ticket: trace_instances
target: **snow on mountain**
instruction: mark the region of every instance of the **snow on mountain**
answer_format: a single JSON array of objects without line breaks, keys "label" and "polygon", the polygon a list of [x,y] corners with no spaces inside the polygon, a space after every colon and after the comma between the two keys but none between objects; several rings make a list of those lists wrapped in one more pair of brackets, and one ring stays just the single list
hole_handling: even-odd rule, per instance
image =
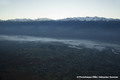
[{"label": "snow on mountain", "polygon": [[28,19],[24,18],[22,19],[14,19],[4,20],[7,21],[15,21],[20,22],[33,21],[49,21],[53,19],[45,18],[31,19]]},{"label": "snow on mountain", "polygon": [[10,19],[5,21],[16,21],[21,22],[32,21],[32,19],[25,19],[27,18],[20,19],[16,18],[18,19]]},{"label": "snow on mountain", "polygon": [[70,18],[58,19],[61,21],[116,21],[120,19],[107,18],[102,17],[98,17],[94,16],[96,17],[76,17]]},{"label": "snow on mountain", "polygon": [[49,21],[54,19],[44,18],[39,18],[34,20],[39,21]]},{"label": "snow on mountain", "polygon": [[[95,16],[96,17],[73,17],[60,19],[54,20],[57,21],[120,21],[120,19],[116,19],[110,18],[99,17]],[[44,18],[32,19],[28,19],[24,18],[22,19],[13,19],[5,20],[6,21],[18,21],[22,22],[31,21],[51,21],[55,19]],[[4,20],[0,20],[0,21],[4,21]]]}]

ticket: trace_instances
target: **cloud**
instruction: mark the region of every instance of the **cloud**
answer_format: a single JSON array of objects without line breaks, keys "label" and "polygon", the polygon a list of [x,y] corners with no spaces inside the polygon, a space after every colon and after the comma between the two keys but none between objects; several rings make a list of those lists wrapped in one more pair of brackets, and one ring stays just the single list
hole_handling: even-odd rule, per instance
[{"label": "cloud", "polygon": [[63,43],[68,45],[68,47],[79,49],[82,49],[84,47],[85,48],[96,49],[101,51],[105,49],[107,48],[105,47],[109,47],[120,48],[120,45],[108,43],[96,42],[97,41],[83,40],[76,40],[62,39],[48,38],[39,37],[29,36],[15,35],[0,35],[0,41],[13,41],[28,42],[32,42],[30,41],[34,42],[32,41],[37,42],[42,42],[49,43],[54,42]]}]

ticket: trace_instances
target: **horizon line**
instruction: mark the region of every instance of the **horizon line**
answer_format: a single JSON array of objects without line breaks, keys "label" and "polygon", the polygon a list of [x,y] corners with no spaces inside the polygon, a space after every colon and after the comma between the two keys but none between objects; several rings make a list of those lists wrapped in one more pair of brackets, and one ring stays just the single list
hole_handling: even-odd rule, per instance
[{"label": "horizon line", "polygon": [[41,19],[45,19],[56,20],[69,18],[80,18],[93,17],[103,18],[110,19],[120,19],[120,18],[116,18],[112,17],[114,18],[110,17],[106,17],[96,16],[80,16],[82,17],[79,16],[77,17],[68,17],[58,18],[54,18],[44,17],[32,18],[24,18],[26,17],[21,18],[17,18],[5,19],[0,19],[1,20],[9,20],[22,19],[28,19],[32,20]]}]

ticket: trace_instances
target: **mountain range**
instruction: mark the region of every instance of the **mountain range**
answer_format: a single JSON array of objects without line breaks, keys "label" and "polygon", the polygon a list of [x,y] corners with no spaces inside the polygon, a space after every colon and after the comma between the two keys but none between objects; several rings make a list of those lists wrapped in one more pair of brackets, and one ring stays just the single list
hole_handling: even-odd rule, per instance
[{"label": "mountain range", "polygon": [[101,17],[72,17],[74,18],[69,18],[59,19],[55,20],[46,18],[39,18],[34,20],[30,19],[15,19],[3,21],[2,19],[0,22],[0,35],[23,35],[28,36],[45,37],[56,38],[73,39],[80,39],[95,40],[109,42],[107,41],[111,42],[120,43],[120,19],[105,18]]},{"label": "mountain range", "polygon": [[31,19],[24,18],[22,19],[17,19],[19,18],[15,19],[4,20],[0,20],[1,21],[17,21],[24,22],[29,21],[120,21],[120,19],[107,18],[101,17],[96,17],[98,16],[92,17],[87,17],[89,16],[85,17],[72,17],[60,19],[56,19],[56,20],[55,19],[45,18]]}]

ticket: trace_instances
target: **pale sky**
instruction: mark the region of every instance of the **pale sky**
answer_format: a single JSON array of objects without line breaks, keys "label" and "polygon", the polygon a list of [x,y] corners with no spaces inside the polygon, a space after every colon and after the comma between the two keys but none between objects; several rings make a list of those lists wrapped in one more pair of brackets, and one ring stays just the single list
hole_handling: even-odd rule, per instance
[{"label": "pale sky", "polygon": [[59,19],[69,17],[84,17],[88,16],[92,17],[94,16],[110,18],[120,18],[120,0],[0,0],[0,19],[6,20],[7,19],[24,18],[36,19],[37,18],[46,18]]}]

